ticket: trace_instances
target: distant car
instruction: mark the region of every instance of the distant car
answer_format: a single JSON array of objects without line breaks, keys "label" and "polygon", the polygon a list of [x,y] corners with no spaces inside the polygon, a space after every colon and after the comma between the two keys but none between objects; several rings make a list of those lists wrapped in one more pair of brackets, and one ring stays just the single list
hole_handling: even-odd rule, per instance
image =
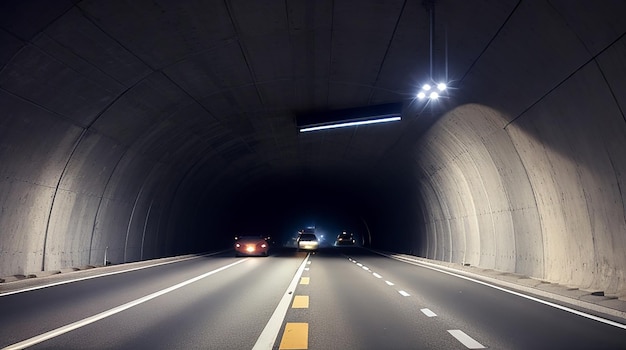
[{"label": "distant car", "polygon": [[239,236],[235,238],[235,256],[241,256],[245,255],[250,256],[268,256],[269,252],[270,245],[266,237],[260,236]]},{"label": "distant car", "polygon": [[354,245],[356,242],[352,233],[348,233],[344,231],[337,236],[335,243],[336,246],[343,245]]},{"label": "distant car", "polygon": [[317,250],[319,247],[319,242],[315,234],[311,233],[301,233],[298,238],[297,241],[297,246],[298,250]]}]

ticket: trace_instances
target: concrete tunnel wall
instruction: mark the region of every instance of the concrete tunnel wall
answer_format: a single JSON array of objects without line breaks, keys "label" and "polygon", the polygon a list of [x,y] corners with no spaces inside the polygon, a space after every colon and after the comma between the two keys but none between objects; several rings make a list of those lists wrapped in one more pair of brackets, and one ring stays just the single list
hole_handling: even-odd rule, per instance
[{"label": "concrete tunnel wall", "polygon": [[[416,198],[415,218],[421,225],[414,251],[426,257],[525,274],[550,281],[619,293],[626,289],[626,214],[624,189],[626,185],[626,123],[624,117],[626,98],[626,44],[623,34],[626,29],[619,13],[600,13],[587,9],[585,18],[575,16],[581,9],[554,2],[524,2],[463,81],[461,102],[418,139],[412,140],[412,163],[400,165],[399,171],[415,168]],[[63,41],[64,29],[53,27],[27,44],[0,31],[1,46],[10,54],[0,56],[0,107],[0,276],[102,263],[106,247],[109,260],[118,263],[192,251],[198,241],[183,232],[196,230],[200,206],[216,193],[221,180],[235,172],[219,156],[202,151],[209,148],[204,138],[222,132],[217,125],[206,126],[208,116],[166,79],[82,21],[80,14],[73,10],[64,15],[75,19],[67,22],[94,36],[101,45],[119,53],[125,64],[102,65],[107,77],[77,62],[78,58],[58,48],[54,40]],[[87,45],[81,54],[89,58],[94,47]],[[98,81],[98,88],[88,82]]]},{"label": "concrete tunnel wall", "polygon": [[[495,40],[463,87],[469,93],[480,84],[493,84],[492,94],[470,96],[464,103],[445,114],[416,144],[414,152],[424,235],[419,245],[420,254],[429,258],[522,274],[551,282],[620,294],[626,291],[626,108],[626,39],[623,35],[624,26],[611,22],[581,23],[549,11],[536,28],[556,27],[545,35],[533,35],[531,27],[524,27],[539,5],[525,3],[512,19],[507,32]],[[527,52],[526,48],[537,41],[545,40],[541,54]],[[545,37],[559,33],[558,41]],[[572,15],[564,5],[561,12]],[[550,44],[559,46],[558,50],[550,49]]]}]

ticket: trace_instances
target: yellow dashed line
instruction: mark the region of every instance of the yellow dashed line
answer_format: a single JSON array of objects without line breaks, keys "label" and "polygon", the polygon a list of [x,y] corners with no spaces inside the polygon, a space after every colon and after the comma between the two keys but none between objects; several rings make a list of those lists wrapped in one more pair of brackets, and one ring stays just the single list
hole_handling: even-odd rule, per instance
[{"label": "yellow dashed line", "polygon": [[292,303],[292,308],[308,308],[309,306],[309,296],[303,295],[296,295],[294,298],[293,305]]},{"label": "yellow dashed line", "polygon": [[279,349],[308,349],[308,323],[287,323],[280,344]]},{"label": "yellow dashed line", "polygon": [[304,285],[308,285],[310,280],[310,278],[308,277],[301,277],[300,284]]}]

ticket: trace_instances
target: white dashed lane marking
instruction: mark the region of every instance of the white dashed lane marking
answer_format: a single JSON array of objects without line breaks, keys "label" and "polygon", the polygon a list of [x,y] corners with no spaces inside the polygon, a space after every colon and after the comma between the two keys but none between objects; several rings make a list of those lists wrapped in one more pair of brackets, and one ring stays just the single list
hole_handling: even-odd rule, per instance
[{"label": "white dashed lane marking", "polygon": [[424,309],[419,310],[427,316],[429,317],[433,317],[437,316],[434,312],[427,308],[422,308]]},{"label": "white dashed lane marking", "polygon": [[[482,349],[487,348],[469,336],[461,330],[447,330],[447,332],[464,345],[467,349]],[[380,274],[373,272],[366,266],[351,258],[347,258],[352,262],[363,269],[371,273],[375,277],[379,279],[383,277]],[[419,310],[425,315],[430,318],[438,316],[437,314],[427,308],[423,308]],[[403,290],[398,290],[398,293],[406,297],[410,296],[410,294]],[[385,283],[390,286],[394,286],[395,284],[389,280],[385,280]]]},{"label": "white dashed lane marking", "polygon": [[448,332],[469,349],[484,349],[485,347],[462,331],[460,330],[448,330]]}]

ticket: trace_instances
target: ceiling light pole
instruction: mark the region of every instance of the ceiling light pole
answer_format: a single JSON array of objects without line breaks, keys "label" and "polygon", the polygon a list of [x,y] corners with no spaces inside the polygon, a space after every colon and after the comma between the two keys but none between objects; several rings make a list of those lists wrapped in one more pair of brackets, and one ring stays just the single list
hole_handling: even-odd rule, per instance
[{"label": "ceiling light pole", "polygon": [[[435,0],[424,0],[423,4],[429,12],[429,48],[430,70],[429,74],[430,82],[423,85],[420,91],[417,95],[418,100],[422,100],[428,97],[428,101],[437,100],[441,95],[441,93],[447,89],[447,84],[443,82],[435,83],[434,74],[434,53],[435,39],[434,41],[435,33]],[[447,65],[446,63],[446,82],[447,80]],[[446,62],[447,60],[447,46],[446,48]]]}]

